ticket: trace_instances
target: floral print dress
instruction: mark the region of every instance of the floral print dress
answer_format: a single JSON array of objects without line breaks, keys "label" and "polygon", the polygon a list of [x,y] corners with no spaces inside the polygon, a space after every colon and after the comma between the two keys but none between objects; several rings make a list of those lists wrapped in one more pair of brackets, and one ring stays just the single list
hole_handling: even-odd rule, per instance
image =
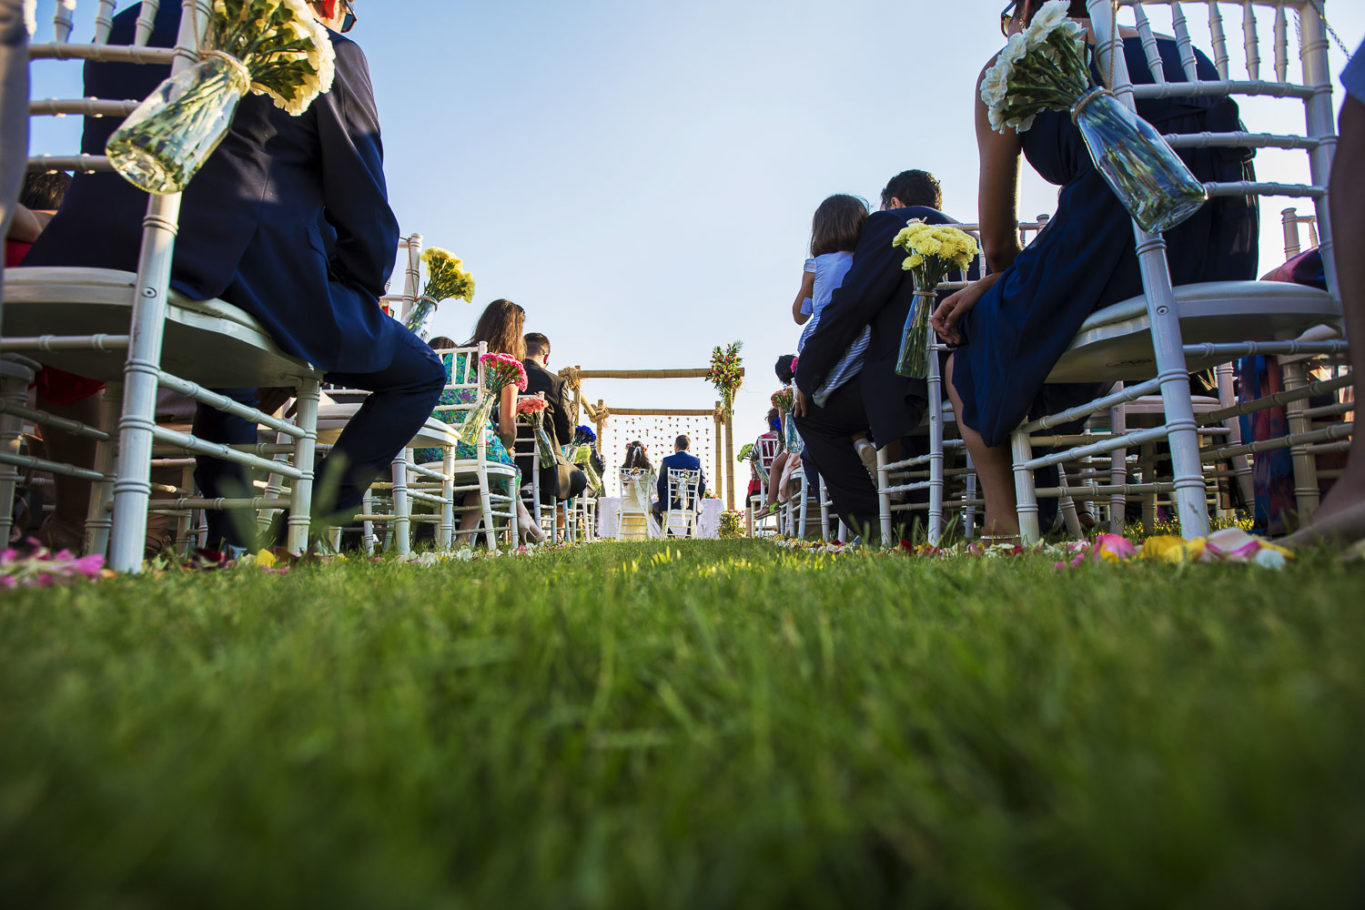
[{"label": "floral print dress", "polygon": [[[470,370],[474,368],[473,358],[465,354],[448,353],[441,357],[448,383],[462,384],[471,381]],[[485,429],[486,454],[488,461],[515,467],[515,462],[491,423]],[[467,388],[448,389],[441,393],[437,407],[472,404],[478,399],[475,390]],[[414,451],[415,462],[422,464],[443,461],[443,451],[439,448],[419,448]],[[455,426],[462,424],[469,411],[437,410],[433,416],[445,423]],[[455,459],[460,460],[477,458],[477,447],[460,442],[455,447]]]}]

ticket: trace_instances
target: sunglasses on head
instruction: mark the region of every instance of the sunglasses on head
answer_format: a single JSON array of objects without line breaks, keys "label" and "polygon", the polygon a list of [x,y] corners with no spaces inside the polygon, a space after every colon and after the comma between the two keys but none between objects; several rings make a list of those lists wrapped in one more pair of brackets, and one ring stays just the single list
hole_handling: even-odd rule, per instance
[{"label": "sunglasses on head", "polygon": [[1013,19],[1017,2],[1009,2],[1000,15],[1000,24],[1002,35],[1008,36],[1010,25]]},{"label": "sunglasses on head", "polygon": [[345,3],[346,9],[340,29],[341,33],[349,32],[355,25],[357,21],[357,17],[353,9],[349,3]]}]

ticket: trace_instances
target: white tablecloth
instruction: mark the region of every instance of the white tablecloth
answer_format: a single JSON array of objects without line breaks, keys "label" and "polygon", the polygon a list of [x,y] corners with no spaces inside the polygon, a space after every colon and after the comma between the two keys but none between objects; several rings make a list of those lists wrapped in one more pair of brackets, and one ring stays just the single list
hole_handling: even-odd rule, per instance
[{"label": "white tablecloth", "polygon": [[700,538],[714,539],[719,536],[720,521],[724,508],[723,501],[718,498],[708,498],[702,500],[702,506],[698,521],[697,533]]}]

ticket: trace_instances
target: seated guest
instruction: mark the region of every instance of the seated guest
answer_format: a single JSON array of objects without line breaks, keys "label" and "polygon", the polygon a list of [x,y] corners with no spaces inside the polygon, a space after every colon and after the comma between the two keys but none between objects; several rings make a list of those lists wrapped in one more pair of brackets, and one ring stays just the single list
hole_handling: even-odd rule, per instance
[{"label": "seated guest", "polygon": [[[1019,534],[1009,444],[1009,434],[1026,418],[1056,412],[1094,397],[1097,385],[1044,385],[1044,381],[1086,317],[1095,310],[1143,293],[1131,219],[1096,169],[1068,112],[1045,111],[1024,134],[992,131],[979,91],[974,105],[980,160],[979,209],[982,243],[991,274],[943,301],[934,314],[934,328],[948,342],[960,345],[948,361],[946,383],[962,434],[979,476],[986,505],[983,533],[1009,539]],[[1258,216],[1254,199],[1238,196],[1213,198],[1190,219],[1165,234],[1167,259],[1173,284],[1251,278],[1256,276]],[[1138,100],[1138,113],[1163,134],[1234,131],[1240,128],[1236,102],[1211,96]],[[1016,207],[1020,154],[1048,181],[1061,186],[1056,213],[1027,249],[1019,250]],[[1251,181],[1250,153],[1236,149],[1181,149],[1181,156],[1201,181]],[[1153,82],[1141,40],[1134,29],[1120,28],[1127,66],[1134,84]],[[1186,81],[1176,40],[1156,39],[1167,81]],[[1038,0],[1015,4],[1010,33],[1022,31],[1042,4]],[[1218,80],[1218,71],[1204,54],[1196,53],[1200,79]],[[1085,0],[1071,0],[1070,15],[1084,26],[1089,22]]]},{"label": "seated guest", "polygon": [[605,469],[605,462],[597,448],[597,433],[588,425],[578,425],[575,429],[572,445],[576,448],[572,462],[579,466],[588,475],[590,491],[594,496],[605,496],[605,491],[603,485],[602,476]]},{"label": "seated guest", "polygon": [[[474,347],[483,342],[488,353],[508,354],[520,360],[525,358],[523,331],[526,311],[517,304],[504,298],[489,303],[478,320],[472,337],[461,346],[446,338],[432,339],[432,350],[443,350],[458,347]],[[515,442],[515,408],[518,391],[513,384],[502,387],[496,410],[496,418],[486,426],[484,436],[486,461],[516,467],[510,452]],[[469,405],[476,402],[481,392],[472,388],[444,389],[432,415],[450,425],[461,426],[470,411],[450,409],[450,405]],[[448,384],[462,385],[476,381],[478,365],[475,357],[462,353],[445,353],[440,357]],[[477,491],[464,495],[456,540],[469,541],[482,518]],[[517,501],[519,531],[534,542],[541,542],[544,536],[514,492],[520,488],[520,471],[504,491]],[[413,451],[416,463],[440,463],[444,454],[440,448],[424,448]],[[455,448],[455,459],[460,460],[477,459],[477,446],[458,441]]]},{"label": "seated guest", "polygon": [[629,502],[631,508],[643,511],[653,511],[649,492],[655,483],[656,473],[654,467],[648,457],[645,445],[637,439],[627,444],[622,467],[623,471],[639,472],[638,479],[631,482],[627,489],[624,484],[621,492],[624,509]]},{"label": "seated guest", "polygon": [[[546,336],[540,333],[529,333],[524,337],[526,354],[523,362],[527,375],[526,395],[544,394],[547,404],[543,418],[545,429],[555,450],[557,462],[556,468],[540,469],[540,486],[543,502],[572,499],[586,488],[588,480],[584,472],[567,462],[561,451],[562,446],[569,444],[575,435],[571,419],[572,403],[567,380],[550,372],[547,368],[551,345]],[[518,453],[517,460],[523,477],[530,477],[529,472],[536,468],[536,454],[533,447],[530,451]]]},{"label": "seated guest", "polygon": [[[666,508],[679,509],[683,508],[682,502],[676,499],[669,503],[667,485],[669,469],[692,470],[700,472],[702,468],[700,459],[689,452],[690,440],[686,435],[679,435],[675,441],[675,452],[661,461],[657,485],[658,498],[653,509],[657,518]],[[700,510],[700,500],[705,497],[706,491],[704,474],[699,474],[699,481],[697,491],[697,500],[690,505],[693,510]]]},{"label": "seated guest", "polygon": [[[228,134],[183,195],[172,273],[173,288],[193,299],[221,298],[255,316],[283,350],[324,370],[330,383],[372,391],[318,470],[313,514],[323,524],[339,524],[355,510],[374,477],[389,464],[431,413],[446,378],[431,348],[382,312],[378,302],[394,265],[399,228],[387,200],[378,117],[365,56],[351,40],[329,30],[336,53],[334,84],[299,117],[290,116],[264,97],[250,94],[241,101]],[[148,197],[114,173],[78,174],[64,204],[27,258],[25,265],[64,265],[136,270]],[[85,94],[114,99],[147,97],[168,73],[167,67],[91,61],[85,65]],[[205,497],[237,497],[251,489],[249,473],[240,466],[201,457],[196,479]],[[256,441],[255,423],[200,407],[194,434],[213,442],[247,445]],[[229,517],[210,511],[210,544],[250,544],[253,515]],[[177,36],[182,5],[162,2],[155,18],[150,46],[173,47]],[[119,118],[86,118],[81,151],[100,155]],[[348,0],[309,0],[312,15],[331,30],[350,20]],[[115,16],[109,43],[130,45],[141,3]],[[240,401],[255,401],[255,389],[227,391]]]},{"label": "seated guest", "polygon": [[[817,326],[807,337],[796,370],[795,421],[811,460],[817,464],[836,513],[850,527],[869,539],[878,533],[878,504],[875,486],[854,439],[869,428],[876,448],[896,444],[919,426],[928,401],[925,381],[905,378],[895,372],[903,328],[913,297],[914,285],[911,273],[902,269],[903,254],[891,242],[911,218],[937,224],[956,222],[940,211],[943,196],[937,178],[922,170],[907,170],[893,177],[881,193],[881,210],[868,216],[857,240],[851,264],[823,310]],[[860,363],[845,362],[850,347],[870,327],[868,342]],[[836,373],[845,379],[837,388],[826,390],[825,385]]]}]

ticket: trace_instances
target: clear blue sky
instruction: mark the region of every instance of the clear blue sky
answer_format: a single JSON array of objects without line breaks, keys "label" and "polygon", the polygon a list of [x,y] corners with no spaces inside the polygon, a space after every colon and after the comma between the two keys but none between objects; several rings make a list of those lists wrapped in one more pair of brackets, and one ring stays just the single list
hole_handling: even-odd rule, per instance
[{"label": "clear blue sky", "polygon": [[[997,14],[1004,0],[787,2],[738,0],[661,4],[624,0],[461,2],[457,0],[355,0],[360,23],[352,34],[369,56],[382,120],[391,198],[403,228],[461,256],[478,281],[476,303],[447,303],[436,329],[466,338],[483,303],[506,296],[528,309],[528,327],[552,338],[552,367],[639,368],[705,366],[712,346],[741,338],[749,376],[737,400],[736,442],[756,436],[776,382],[771,365],[781,353],[793,351],[798,330],[790,318],[814,209],[829,193],[852,192],[874,203],[888,176],[908,167],[931,169],[944,185],[946,211],[966,222],[976,218],[976,152],[971,119],[972,91],[978,71],[1001,43]],[[584,393],[619,406],[709,407],[716,397],[709,385],[699,381],[589,382]],[[1353,49],[1365,34],[1365,3],[1327,0],[1328,19]],[[1273,101],[1246,110],[1253,129],[1301,128],[1301,107]],[[1021,217],[1052,211],[1056,192],[1025,169]],[[56,74],[79,66],[40,63],[34,69],[46,95],[72,91]],[[1265,267],[1279,247],[1278,201],[1265,205]],[[1304,179],[1299,170],[1271,153],[1259,163],[1263,178]],[[34,138],[35,152],[65,150],[50,130]],[[1240,13],[1224,3],[1229,40],[1240,42]],[[49,35],[53,0],[39,0],[40,36]],[[92,0],[84,0],[78,40],[89,36]],[[1334,76],[1346,58],[1332,46]],[[1187,4],[1187,15],[1204,16],[1202,4]]]}]

